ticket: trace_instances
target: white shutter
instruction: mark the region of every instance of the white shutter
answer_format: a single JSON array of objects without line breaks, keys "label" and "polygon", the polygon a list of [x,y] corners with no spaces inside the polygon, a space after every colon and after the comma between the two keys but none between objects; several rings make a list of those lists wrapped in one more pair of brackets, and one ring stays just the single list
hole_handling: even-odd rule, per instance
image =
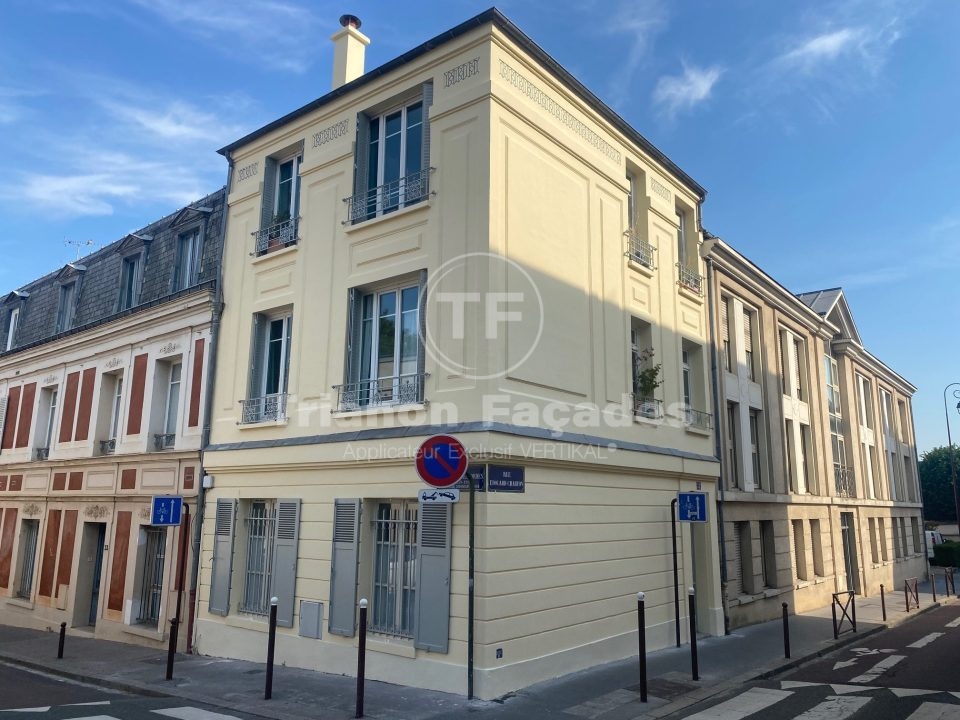
[{"label": "white shutter", "polygon": [[273,587],[272,592],[278,599],[277,624],[283,627],[292,627],[295,603],[296,578],[300,513],[300,499],[277,499],[277,519],[275,527],[274,552],[272,574]]},{"label": "white shutter", "polygon": [[3,398],[0,398],[0,437],[3,434],[7,408],[8,402],[8,396],[4,396]]},{"label": "white shutter", "polygon": [[448,652],[450,603],[451,533],[452,504],[421,504],[419,508],[418,537],[416,616],[414,644],[416,648],[444,653]]},{"label": "white shutter", "polygon": [[744,342],[746,352],[751,353],[753,352],[752,326],[752,320],[751,313],[744,309],[743,316]]},{"label": "white shutter", "polygon": [[216,511],[214,533],[214,548],[208,609],[210,613],[225,616],[229,612],[230,583],[232,575],[232,564],[235,520],[237,501],[232,499],[218,499],[216,503]]},{"label": "white shutter", "polygon": [[333,531],[333,546],[331,568],[329,608],[329,632],[336,635],[354,636],[356,628],[357,572],[359,549],[359,531],[361,508],[361,501],[357,499],[337,499],[334,504]]},{"label": "white shutter", "polygon": [[729,323],[728,314],[730,299],[726,297],[723,297],[720,305],[721,333],[721,338],[724,343],[729,342]]}]

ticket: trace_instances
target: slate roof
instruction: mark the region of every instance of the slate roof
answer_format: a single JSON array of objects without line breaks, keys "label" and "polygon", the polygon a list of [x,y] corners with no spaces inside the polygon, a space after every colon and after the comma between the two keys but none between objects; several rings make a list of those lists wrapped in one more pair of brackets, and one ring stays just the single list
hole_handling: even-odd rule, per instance
[{"label": "slate roof", "polygon": [[[121,316],[137,312],[204,287],[214,287],[219,278],[222,253],[226,189],[222,188],[76,261],[70,263],[7,294],[0,302],[0,337],[5,347],[12,308],[20,309],[13,347],[0,355],[5,356],[59,337],[72,334]],[[200,226],[203,240],[197,282],[191,287],[176,291],[173,287],[179,235]],[[144,255],[140,293],[134,307],[119,311],[119,298],[123,252],[142,247]],[[78,281],[73,320],[69,329],[58,334],[56,327],[61,285],[74,279]]]},{"label": "slate roof", "polygon": [[828,289],[797,294],[797,297],[809,307],[823,317],[827,317],[834,307],[836,303],[842,295],[842,288],[832,288]]}]

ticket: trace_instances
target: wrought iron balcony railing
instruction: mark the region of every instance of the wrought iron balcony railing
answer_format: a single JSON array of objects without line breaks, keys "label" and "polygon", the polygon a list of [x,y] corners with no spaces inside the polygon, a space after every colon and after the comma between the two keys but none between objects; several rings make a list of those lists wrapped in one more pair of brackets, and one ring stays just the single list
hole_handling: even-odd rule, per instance
[{"label": "wrought iron balcony railing", "polygon": [[347,218],[346,223],[353,224],[407,207],[425,200],[429,194],[429,177],[434,168],[427,168],[398,179],[345,199],[347,206]]},{"label": "wrought iron balcony railing", "polygon": [[685,423],[691,427],[703,430],[708,430],[712,429],[712,414],[707,412],[696,410],[689,407],[683,410],[683,418]]},{"label": "wrought iron balcony railing", "polygon": [[855,477],[854,468],[837,463],[833,463],[837,497],[848,498],[856,497]]},{"label": "wrought iron balcony railing", "polygon": [[174,448],[176,435],[173,433],[167,433],[165,434],[154,434],[154,446],[157,451]]},{"label": "wrought iron balcony railing", "polygon": [[287,394],[282,394],[270,394],[265,396],[248,399],[241,401],[242,409],[241,424],[275,421],[286,419]]},{"label": "wrought iron balcony railing", "polygon": [[698,295],[702,295],[703,291],[703,276],[699,275],[696,271],[691,269],[680,263],[676,263],[678,270],[678,284],[682,287]]},{"label": "wrought iron balcony railing", "polygon": [[424,389],[427,373],[419,373],[359,381],[333,386],[338,393],[338,411],[342,412],[384,405],[420,403],[424,401]]},{"label": "wrought iron balcony railing", "polygon": [[116,448],[116,438],[111,438],[111,439],[100,441],[100,450],[101,454],[105,455],[114,453]]},{"label": "wrought iron balcony railing", "polygon": [[632,228],[625,233],[628,239],[628,249],[627,256],[631,261],[644,266],[650,269],[655,269],[654,254],[656,248],[644,239],[640,237],[636,230]]},{"label": "wrought iron balcony railing", "polygon": [[663,417],[663,401],[659,399],[633,394],[633,405],[634,415],[649,419],[659,419]]},{"label": "wrought iron balcony railing", "polygon": [[298,240],[298,218],[291,218],[258,230],[253,233],[255,240],[255,249],[254,254],[258,257],[273,251],[297,244]]},{"label": "wrought iron balcony railing", "polygon": [[34,456],[35,460],[41,461],[49,459],[49,447],[37,447],[34,451]]}]

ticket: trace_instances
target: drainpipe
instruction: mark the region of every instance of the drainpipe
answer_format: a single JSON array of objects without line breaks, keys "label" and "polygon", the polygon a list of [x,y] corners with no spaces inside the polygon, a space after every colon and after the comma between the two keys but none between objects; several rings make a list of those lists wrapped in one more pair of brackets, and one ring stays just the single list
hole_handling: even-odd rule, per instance
[{"label": "drainpipe", "polygon": [[[234,166],[234,162],[230,154],[226,153],[228,164],[227,181],[223,190],[224,194],[220,229],[221,247],[218,262],[212,311],[207,385],[204,400],[204,417],[201,438],[201,454],[209,444],[213,411],[217,356],[221,319],[223,311],[223,260],[226,241],[226,225],[228,210],[227,197],[231,183]],[[193,653],[195,641],[194,626],[197,609],[197,593],[206,491],[203,480],[206,475],[201,456],[201,461],[194,527],[187,636],[187,653]]]},{"label": "drainpipe", "polygon": [[723,509],[724,495],[724,482],[723,463],[721,459],[721,445],[720,424],[721,420],[718,372],[718,360],[714,311],[715,304],[713,259],[711,253],[718,239],[704,231],[707,237],[700,249],[707,267],[707,298],[711,368],[711,381],[713,398],[714,426],[714,454],[720,465],[720,474],[717,481],[717,515],[721,586],[721,597],[724,620],[724,635],[730,635],[730,622],[727,599],[727,587],[728,583]]}]

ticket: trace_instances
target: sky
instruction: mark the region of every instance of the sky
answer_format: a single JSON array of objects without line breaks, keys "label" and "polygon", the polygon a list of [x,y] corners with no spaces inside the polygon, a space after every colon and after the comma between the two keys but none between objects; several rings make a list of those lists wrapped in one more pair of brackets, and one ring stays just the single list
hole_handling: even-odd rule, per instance
[{"label": "sky", "polygon": [[[942,389],[960,378],[960,285],[960,42],[960,3],[955,0],[504,0],[498,6],[513,22],[708,190],[703,223],[796,293],[842,285],[866,348],[919,388],[913,403],[919,452],[947,443]],[[333,33],[343,12],[358,15],[371,41],[365,63],[369,70],[488,8],[488,2],[457,0],[396,3],[338,0],[1,0],[0,22],[0,292],[5,293],[161,217],[225,184],[227,163],[215,150],[329,91]],[[960,415],[951,410],[955,439],[960,438]]]}]

